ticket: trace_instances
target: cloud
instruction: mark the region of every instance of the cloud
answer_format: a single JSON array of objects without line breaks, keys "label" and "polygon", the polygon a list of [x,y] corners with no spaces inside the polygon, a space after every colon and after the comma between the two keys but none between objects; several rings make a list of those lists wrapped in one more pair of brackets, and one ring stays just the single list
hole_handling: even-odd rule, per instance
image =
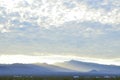
[{"label": "cloud", "polygon": [[[90,21],[91,22],[98,22],[102,24],[112,24],[110,25],[119,24],[120,22],[119,18],[120,16],[120,12],[119,8],[113,8],[112,10],[108,11],[104,10],[104,8],[102,8],[96,9],[91,7],[84,1],[79,2],[75,0],[76,1],[66,0],[68,1],[60,0],[55,1],[41,0],[29,0],[31,1],[25,0],[15,0],[15,3],[13,0],[9,0],[10,3],[9,4],[5,1],[2,0],[1,2],[1,6],[0,6],[2,10],[0,16],[2,16],[2,19],[5,20],[3,24],[2,22],[1,25],[5,27],[2,28],[8,28],[5,30],[10,30],[11,27],[19,27],[24,26],[24,22],[25,22],[42,27],[49,28],[53,26],[55,26],[57,27],[65,23],[73,21],[80,22]],[[72,6],[74,7],[69,7]],[[115,2],[114,4],[116,4]]]},{"label": "cloud", "polygon": [[[0,0],[0,53],[3,54],[34,54],[34,52],[39,52],[43,53],[42,52],[46,55],[53,53],[51,54],[56,54],[61,53],[61,55],[64,54],[76,55],[81,56],[85,55],[91,57],[99,57],[103,58],[114,57],[119,57],[119,49],[120,45],[116,45],[120,43],[120,38],[118,37],[120,34],[120,18],[119,20],[120,15],[120,11],[119,4],[118,0],[65,0],[10,0],[4,1],[6,0]],[[100,56],[99,54],[103,54],[103,57],[102,55]]]},{"label": "cloud", "polygon": [[[85,57],[71,56],[67,55],[67,57],[65,56],[60,55],[56,55],[42,56],[37,56],[23,55],[0,55],[0,63],[2,64],[6,64],[21,63],[27,64],[36,63],[44,63],[53,64],[57,62],[62,62],[71,60],[75,60],[87,62],[99,63],[100,64],[115,65],[120,65],[119,63],[120,59],[111,59],[107,60],[109,59],[105,59],[93,58]],[[117,61],[119,62],[116,62]]]}]

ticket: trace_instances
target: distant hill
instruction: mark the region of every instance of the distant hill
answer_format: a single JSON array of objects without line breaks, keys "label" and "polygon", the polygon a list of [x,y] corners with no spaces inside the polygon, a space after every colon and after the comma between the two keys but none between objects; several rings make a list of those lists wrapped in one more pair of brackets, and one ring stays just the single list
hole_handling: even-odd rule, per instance
[{"label": "distant hill", "polygon": [[0,75],[47,75],[48,73],[48,75],[53,73],[60,72],[72,72],[72,70],[67,69],[52,65],[44,64],[1,64],[0,67]]},{"label": "distant hill", "polygon": [[81,72],[91,72],[94,73],[92,72],[97,73],[103,73],[116,74],[120,74],[120,66],[110,65],[97,64],[97,63],[84,62],[80,61],[73,60],[69,61],[66,61],[62,63],[56,63],[55,65],[69,69]]},{"label": "distant hill", "polygon": [[30,64],[0,64],[0,76],[5,75],[35,75],[44,76],[48,75],[48,76],[52,75],[56,76],[54,75],[58,76],[73,75],[109,75],[107,74],[114,75],[120,75],[120,66],[109,65],[105,65],[93,63],[79,61],[73,60],[69,61],[66,61],[61,63],[57,63],[53,65],[48,64],[44,63],[40,64],[42,63]]}]

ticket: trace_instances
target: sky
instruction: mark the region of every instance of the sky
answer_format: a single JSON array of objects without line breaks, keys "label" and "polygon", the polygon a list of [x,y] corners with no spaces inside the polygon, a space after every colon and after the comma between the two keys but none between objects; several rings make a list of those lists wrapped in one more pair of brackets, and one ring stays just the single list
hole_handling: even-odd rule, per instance
[{"label": "sky", "polygon": [[111,64],[120,65],[120,0],[0,0],[0,63],[26,63],[45,62],[50,63],[59,62],[72,59],[79,60],[94,62],[98,63]]}]

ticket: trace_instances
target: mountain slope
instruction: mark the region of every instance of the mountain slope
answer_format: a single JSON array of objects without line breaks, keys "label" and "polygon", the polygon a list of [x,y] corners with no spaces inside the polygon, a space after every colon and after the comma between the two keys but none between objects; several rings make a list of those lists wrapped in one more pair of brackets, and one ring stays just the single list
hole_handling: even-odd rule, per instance
[{"label": "mountain slope", "polygon": [[100,72],[98,73],[105,73],[116,74],[120,74],[120,66],[110,65],[106,65],[94,63],[85,62],[73,60],[69,61],[66,61],[62,63],[56,63],[55,65],[66,68],[77,71],[82,72],[93,72],[91,73],[95,72],[94,73]]},{"label": "mountain slope", "polygon": [[116,74],[114,75],[120,75],[120,66],[109,65],[105,65],[93,63],[78,61],[73,60],[69,61],[66,61],[62,63],[57,63],[53,65],[45,64],[47,63],[39,64],[41,63],[31,64],[0,64],[0,75],[42,75],[40,76],[47,75],[52,75],[56,76],[55,75],[59,76],[63,75],[62,76],[68,75],[66,76],[70,75],[68,76],[73,75],[86,75],[84,76],[89,75],[108,75],[108,74],[112,75]]},{"label": "mountain slope", "polygon": [[72,72],[72,70],[67,69],[56,66],[45,64],[38,64],[40,65],[36,64],[1,64],[0,67],[0,75],[38,75],[51,74],[55,72]]}]

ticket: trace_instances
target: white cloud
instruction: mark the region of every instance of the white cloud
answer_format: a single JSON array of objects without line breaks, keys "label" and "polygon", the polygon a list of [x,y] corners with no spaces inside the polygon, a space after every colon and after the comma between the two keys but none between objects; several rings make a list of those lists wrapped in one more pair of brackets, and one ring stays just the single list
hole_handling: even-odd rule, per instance
[{"label": "white cloud", "polygon": [[0,25],[0,30],[2,30],[3,26],[4,25]]},{"label": "white cloud", "polygon": [[[56,55],[46,56],[37,56],[23,55],[1,55],[0,58],[0,63],[4,64],[8,64],[19,63],[26,63],[24,64],[29,63],[46,63],[51,64],[57,62],[62,62],[67,60],[71,60],[67,58],[66,60],[65,57]],[[58,60],[56,59],[61,58]]]},{"label": "white cloud", "polygon": [[42,56],[37,56],[23,55],[1,55],[0,58],[0,63],[2,64],[6,64],[21,63],[27,64],[32,63],[44,63],[53,64],[57,62],[62,62],[71,60],[75,60],[87,62],[91,62],[96,63],[103,64],[112,65],[110,64],[116,65],[120,65],[119,63],[120,59],[103,59],[95,58],[83,57],[73,56],[65,55],[67,56],[63,55],[65,56],[60,55],[56,55]]},{"label": "white cloud", "polygon": [[120,7],[120,1],[118,0],[104,0],[103,5],[110,5],[111,3],[111,6],[116,7]]},{"label": "white cloud", "polygon": [[102,30],[98,29],[88,28],[90,27],[86,28],[86,29],[82,31],[84,37],[88,38],[92,36],[96,36],[105,34]]},{"label": "white cloud", "polygon": [[5,29],[3,25],[0,24],[0,29],[1,33],[11,32],[9,30]]},{"label": "white cloud", "polygon": [[[22,53],[22,54],[26,53],[30,54],[34,51],[42,52],[43,51],[56,53],[58,50],[58,52],[62,52],[66,54],[69,52],[77,53],[86,55],[88,53],[88,55],[94,56],[94,54],[98,55],[100,52],[105,55],[105,57],[110,54],[107,51],[111,50],[111,55],[115,55],[115,58],[118,54],[119,53],[119,49],[117,50],[112,48],[108,48],[109,46],[113,46],[114,44],[109,43],[109,40],[112,40],[111,37],[116,39],[112,42],[116,42],[117,39],[119,40],[119,38],[116,38],[119,34],[114,33],[111,31],[120,31],[120,10],[117,0],[108,0],[103,4],[100,3],[100,5],[105,5],[98,8],[97,8],[99,1],[95,0],[94,5],[97,1],[97,4],[93,7],[89,6],[93,4],[90,4],[87,4],[86,1],[92,1],[92,3],[93,3],[93,0],[82,0],[84,1],[78,0],[0,0],[0,32],[3,34],[0,34],[3,37],[0,39],[1,47],[1,54],[7,53],[6,54]],[[108,10],[105,9],[106,6],[111,8]],[[7,49],[2,46],[8,47],[8,51]],[[11,46],[7,46],[9,42]],[[104,43],[106,46],[100,45]],[[33,45],[38,45],[37,48]],[[105,35],[103,35],[105,33],[109,33]],[[26,50],[24,47],[27,47],[28,47]],[[99,36],[97,35],[102,35],[102,36],[97,37]],[[11,32],[12,33],[7,33],[7,32]],[[116,36],[112,35],[116,34]],[[19,45],[17,44],[21,44],[21,46]],[[32,46],[28,46],[28,44]],[[52,44],[54,45],[49,45]],[[13,46],[15,47],[10,47]],[[87,46],[87,51],[86,49]],[[90,48],[93,47],[92,49]]]},{"label": "white cloud", "polygon": [[[19,26],[23,25],[22,22],[30,22],[28,23],[39,25],[39,26],[49,28],[51,26],[59,26],[64,23],[72,21],[81,22],[87,21],[94,22],[100,22],[102,24],[119,24],[120,22],[119,18],[120,16],[120,12],[119,8],[114,8],[110,11],[105,11],[104,8],[96,9],[91,7],[85,3],[81,2],[82,3],[78,3],[77,1],[66,0],[68,1],[60,0],[29,0],[31,1],[25,0],[14,0],[16,1],[10,0],[6,0],[9,2],[2,0],[0,1],[1,6],[0,7],[4,7],[5,9],[1,12],[4,17],[4,19],[8,20],[5,24],[1,24],[4,26],[11,27],[15,26]],[[16,25],[16,23],[12,23],[13,20],[17,20],[15,19],[19,20],[20,25]],[[74,4],[74,7],[68,8],[70,7],[66,7],[70,4]],[[15,13],[19,14],[17,15],[11,15]],[[65,5],[66,1],[68,4]],[[5,12],[6,14],[2,13]],[[9,29],[8,27],[7,29]]]}]

